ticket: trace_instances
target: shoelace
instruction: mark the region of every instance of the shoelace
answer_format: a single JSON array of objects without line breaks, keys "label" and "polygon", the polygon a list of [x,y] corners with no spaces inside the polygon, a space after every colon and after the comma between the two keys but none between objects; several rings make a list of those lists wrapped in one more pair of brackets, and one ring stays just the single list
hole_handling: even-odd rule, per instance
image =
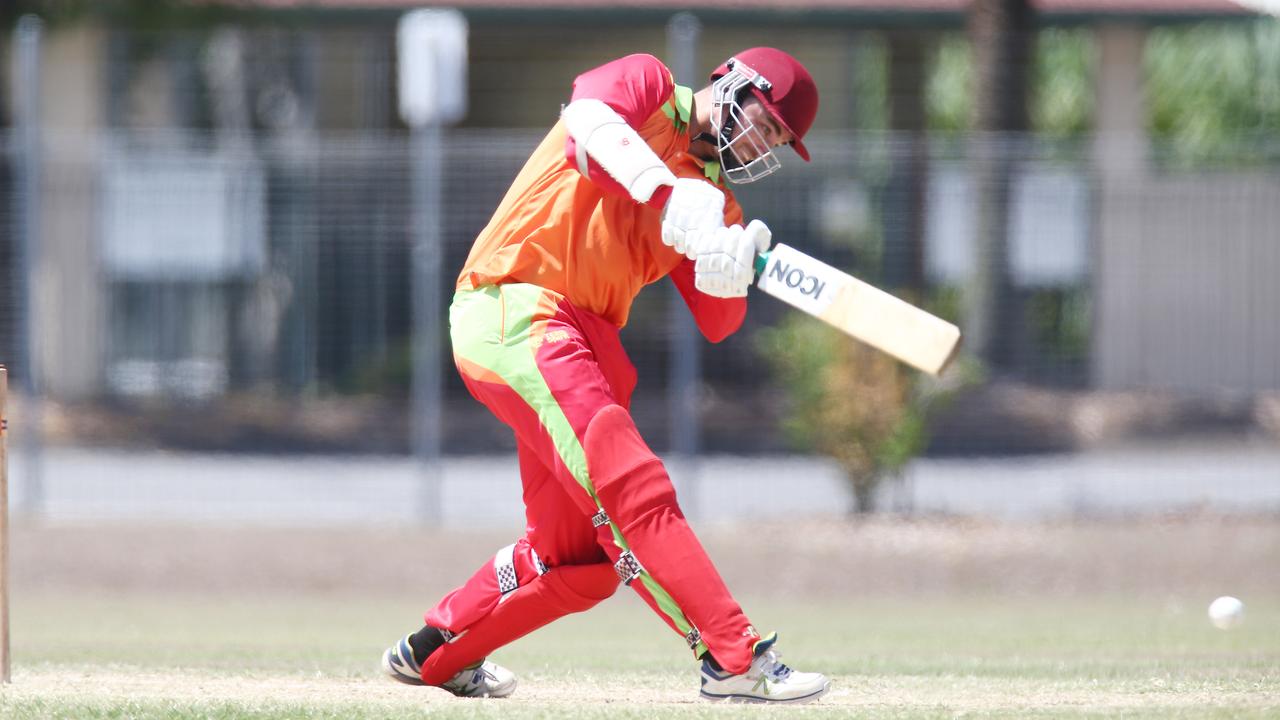
[{"label": "shoelace", "polygon": [[483,662],[474,668],[469,680],[460,683],[460,675],[444,685],[450,687],[456,687],[465,694],[467,694],[483,686],[485,679],[496,680],[496,675],[486,669]]},{"label": "shoelace", "polygon": [[791,669],[780,661],[781,654],[773,650],[768,650],[761,657],[761,662],[760,667],[761,673],[776,680],[785,680],[791,673]]},{"label": "shoelace", "polygon": [[475,669],[476,670],[471,679],[470,685],[482,685],[485,680],[497,681],[497,676],[487,669],[483,663]]}]

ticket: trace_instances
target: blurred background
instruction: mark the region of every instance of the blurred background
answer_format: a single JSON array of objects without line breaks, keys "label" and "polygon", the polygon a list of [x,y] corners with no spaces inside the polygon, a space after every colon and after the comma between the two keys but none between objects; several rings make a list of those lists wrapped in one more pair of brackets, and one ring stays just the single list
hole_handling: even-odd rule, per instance
[{"label": "blurred background", "polygon": [[[11,580],[14,682],[0,689],[4,718],[97,717],[705,717],[684,648],[631,592],[500,650],[495,659],[521,674],[523,700],[447,706],[448,694],[388,683],[376,665],[385,644],[419,626],[422,611],[518,536],[524,524],[512,435],[463,389],[450,360],[445,311],[463,258],[523,162],[556,119],[577,74],[628,53],[652,52],[695,90],[735,50],[767,43],[793,53],[813,72],[823,95],[807,163],[782,148],[780,173],[735,190],[748,216],[766,219],[776,238],[956,321],[966,333],[963,356],[941,379],[924,377],[757,292],[742,331],[717,346],[704,343],[667,280],[642,292],[622,336],[640,375],[633,415],[672,473],[685,514],[756,627],[780,629],[790,662],[835,677],[828,714],[843,717],[1276,717],[1280,703],[1280,121],[1280,22],[1276,0],[858,0],[462,1],[425,16],[402,0],[10,0],[0,3],[0,363],[8,367],[10,541],[0,560]],[[1242,631],[1217,631],[1203,612],[1217,595],[1237,595],[1249,608]]]},{"label": "blurred background", "polygon": [[780,173],[735,191],[749,216],[765,218],[775,237],[957,321],[966,333],[965,356],[939,381],[917,376],[764,296],[754,297],[744,329],[721,345],[705,345],[665,280],[641,294],[623,337],[641,377],[633,411],[646,438],[669,462],[688,513],[697,522],[874,512],[1041,520],[1187,511],[1275,513],[1280,503],[1280,23],[1262,3],[1221,0],[1013,0],[705,2],[690,11],[670,2],[455,2],[466,24],[464,116],[413,129],[402,119],[397,24],[417,4],[393,0],[18,2],[0,7],[0,362],[10,367],[10,495],[13,514],[23,520],[209,520],[275,524],[396,523],[519,530],[522,517],[512,438],[462,387],[449,358],[445,310],[462,259],[528,154],[555,120],[576,74],[630,52],[655,53],[695,90],[733,50],[767,43],[793,53],[813,72],[823,95],[808,165],[784,148]]}]

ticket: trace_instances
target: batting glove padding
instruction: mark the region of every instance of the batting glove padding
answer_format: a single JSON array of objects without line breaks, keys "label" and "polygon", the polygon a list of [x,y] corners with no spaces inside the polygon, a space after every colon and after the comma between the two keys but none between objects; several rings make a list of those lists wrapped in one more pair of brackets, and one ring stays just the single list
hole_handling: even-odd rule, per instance
[{"label": "batting glove padding", "polygon": [[692,259],[696,258],[692,241],[695,234],[724,228],[725,197],[723,192],[705,181],[697,179],[682,178],[675,181],[669,198],[664,208],[662,220],[662,239],[665,244]]},{"label": "batting glove padding", "polygon": [[771,231],[761,220],[752,220],[745,229],[738,224],[699,234],[694,241],[695,261],[695,288],[704,293],[719,298],[743,297],[754,280],[754,264],[756,255],[767,251],[771,243]]}]

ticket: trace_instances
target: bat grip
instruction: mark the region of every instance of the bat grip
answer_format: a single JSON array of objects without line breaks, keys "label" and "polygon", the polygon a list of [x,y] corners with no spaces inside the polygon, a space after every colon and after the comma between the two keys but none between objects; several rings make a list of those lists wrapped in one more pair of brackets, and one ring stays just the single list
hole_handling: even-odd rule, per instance
[{"label": "bat grip", "polygon": [[754,261],[754,270],[757,276],[763,274],[767,265],[770,253],[767,251],[759,254]]}]

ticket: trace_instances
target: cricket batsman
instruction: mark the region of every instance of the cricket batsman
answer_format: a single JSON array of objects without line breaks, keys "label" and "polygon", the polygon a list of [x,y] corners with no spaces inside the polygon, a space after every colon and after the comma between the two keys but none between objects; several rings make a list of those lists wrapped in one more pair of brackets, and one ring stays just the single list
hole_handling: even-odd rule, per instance
[{"label": "cricket batsman", "polygon": [[425,625],[384,652],[382,666],[391,677],[405,683],[440,687],[460,696],[508,697],[516,688],[515,674],[485,659],[489,653],[560,617],[589,609],[614,593],[620,581],[635,591],[700,659],[701,696],[715,700],[801,702],[816,699],[830,687],[825,675],[795,671],[780,662],[774,633],[761,637],[734,599],[682,514],[667,470],[641,437],[628,410],[637,375],[618,338],[634,298],[644,286],[670,276],[706,338],[716,343],[737,330],[743,321],[755,256],[770,247],[770,230],[757,219],[743,227],[743,213],[724,181],[750,183],[779,169],[773,148],[789,144],[806,162],[810,157],[801,140],[815,119],[819,95],[811,75],[795,58],[775,48],[744,49],[712,72],[710,85],[697,92],[675,84],[669,68],[650,54],[623,57],[578,76],[562,116],[531,156],[476,241],[459,276],[449,315],[454,360],[469,391],[515,432],[527,523],[524,536],[501,550],[425,615]]}]

